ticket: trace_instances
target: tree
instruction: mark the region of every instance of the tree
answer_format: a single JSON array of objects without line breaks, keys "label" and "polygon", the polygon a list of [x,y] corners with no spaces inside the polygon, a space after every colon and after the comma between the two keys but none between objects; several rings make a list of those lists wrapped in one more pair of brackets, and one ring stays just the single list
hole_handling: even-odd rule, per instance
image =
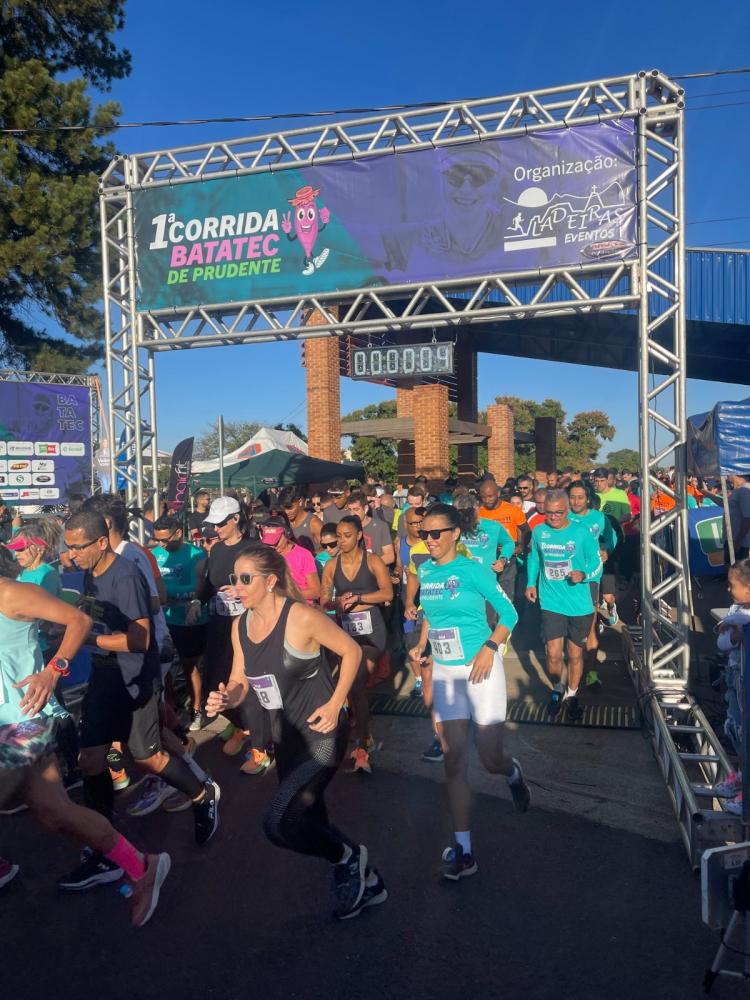
[{"label": "tree", "polygon": [[607,453],[607,466],[611,468],[624,469],[633,472],[637,472],[640,467],[640,457],[639,452],[633,449],[626,448]]},{"label": "tree", "polygon": [[[259,431],[262,425],[256,422],[238,421],[224,421],[224,450],[225,454],[238,448]],[[217,424],[213,423],[208,426],[201,436],[196,439],[194,446],[194,457],[199,460],[207,460],[219,458],[219,437]]]},{"label": "tree", "polygon": [[[549,398],[539,402],[511,396],[496,397],[495,403],[508,405],[513,410],[515,431],[533,432],[536,417],[555,417],[557,432],[557,467],[572,466],[578,471],[589,468],[594,464],[604,440],[612,440],[616,429],[610,424],[608,415],[601,411],[584,411],[577,414],[566,424],[566,412],[560,402]],[[536,464],[535,448],[533,444],[515,444],[515,475],[533,472]]]},{"label": "tree", "polygon": [[[397,475],[397,452],[395,440],[388,438],[375,438],[352,435],[352,445],[350,451],[351,459],[362,463],[368,474],[382,479],[387,482],[395,482]],[[342,422],[365,421],[376,419],[390,419],[396,417],[396,400],[391,400],[371,405],[342,416]]]},{"label": "tree", "polygon": [[[103,319],[95,304],[101,298],[99,236],[98,178],[114,154],[114,146],[99,139],[113,128],[121,109],[114,101],[95,106],[86,91],[88,86],[107,91],[113,81],[130,73],[130,53],[117,49],[108,36],[123,27],[124,0],[4,0],[0,8],[0,128],[32,131],[1,134],[0,143],[0,303],[0,362],[48,371],[84,372],[103,349]],[[47,335],[40,322],[42,317],[54,319],[72,340]],[[73,126],[77,130],[59,130],[57,126]]]},{"label": "tree", "polygon": [[278,423],[272,427],[274,429],[286,432],[291,432],[305,442],[308,440],[307,435],[294,423],[291,422],[287,423]]}]

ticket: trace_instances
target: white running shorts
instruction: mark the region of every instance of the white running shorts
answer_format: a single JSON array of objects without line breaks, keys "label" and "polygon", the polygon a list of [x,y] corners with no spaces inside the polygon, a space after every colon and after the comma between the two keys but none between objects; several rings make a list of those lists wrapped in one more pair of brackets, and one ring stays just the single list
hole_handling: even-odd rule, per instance
[{"label": "white running shorts", "polygon": [[468,681],[472,668],[465,665],[447,666],[434,663],[432,675],[433,685],[433,707],[438,722],[460,719],[472,719],[478,726],[490,725],[505,722],[507,703],[506,684],[502,653],[495,652],[493,667],[489,677],[477,685]]}]

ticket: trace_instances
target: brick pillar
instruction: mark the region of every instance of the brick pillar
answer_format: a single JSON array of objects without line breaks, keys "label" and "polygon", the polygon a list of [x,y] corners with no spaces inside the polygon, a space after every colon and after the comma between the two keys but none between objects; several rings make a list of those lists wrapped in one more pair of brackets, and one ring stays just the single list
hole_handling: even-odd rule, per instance
[{"label": "brick pillar", "polygon": [[[467,338],[459,338],[454,348],[455,368],[457,383],[457,419],[476,423],[478,419],[477,353],[470,345]],[[478,460],[477,444],[472,445],[459,445],[457,449],[458,480],[463,485],[474,486]]]},{"label": "brick pillar", "polygon": [[426,476],[432,492],[440,492],[448,475],[449,465],[448,436],[448,388],[443,385],[420,385],[413,389],[413,405],[415,425],[415,461],[417,474]]},{"label": "brick pillar", "polygon": [[[397,449],[397,471],[398,479],[407,485],[412,484],[416,475],[415,468],[415,460],[414,441],[410,439],[400,439],[396,441]],[[409,388],[398,387],[396,397],[396,415],[400,418],[409,418],[413,416],[413,390]]]},{"label": "brick pillar", "polygon": [[487,407],[487,420],[492,432],[487,444],[488,450],[488,471],[492,473],[500,486],[504,484],[507,478],[514,475],[514,420],[512,410],[506,404],[493,404]]},{"label": "brick pillar", "polygon": [[[339,343],[337,336],[304,341],[307,391],[307,417],[308,447],[310,456],[334,462],[341,462]],[[307,325],[323,325],[326,319],[316,310],[308,318]]]}]

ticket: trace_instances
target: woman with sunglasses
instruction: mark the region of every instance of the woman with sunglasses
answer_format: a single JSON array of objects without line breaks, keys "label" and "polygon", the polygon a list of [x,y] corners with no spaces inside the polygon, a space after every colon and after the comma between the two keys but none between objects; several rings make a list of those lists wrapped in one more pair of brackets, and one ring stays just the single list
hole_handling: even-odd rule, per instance
[{"label": "woman with sunglasses", "polygon": [[393,598],[393,587],[387,567],[379,556],[367,552],[361,522],[357,515],[346,515],[336,524],[339,554],[324,567],[321,602],[323,608],[335,607],[340,614],[342,627],[363,649],[363,663],[351,688],[350,701],[353,710],[356,741],[351,757],[354,771],[371,773],[369,752],[375,745],[369,730],[369,709],[366,689],[367,679],[373,672],[387,645],[386,627],[380,606]]},{"label": "woman with sunglasses", "polygon": [[296,543],[294,532],[285,511],[278,511],[262,524],[260,528],[261,542],[275,548],[286,561],[295,584],[307,602],[312,605],[320,599],[320,581],[313,556],[310,550]]},{"label": "woman with sunglasses", "polygon": [[[435,504],[427,509],[419,534],[429,548],[430,558],[419,567],[420,600],[425,615],[418,643],[409,655],[416,661],[432,661],[433,712],[443,746],[449,806],[455,836],[455,845],[444,852],[442,876],[455,881],[476,873],[477,866],[472,849],[470,829],[471,794],[466,779],[470,720],[474,722],[476,744],[482,765],[489,773],[506,775],[516,811],[525,812],[530,805],[530,793],[519,762],[504,750],[503,727],[506,714],[506,690],[502,651],[519,616],[489,568],[456,552],[463,522],[460,511],[449,505]],[[498,613],[498,624],[492,631],[487,623],[486,602]]]},{"label": "woman with sunglasses", "polygon": [[[245,548],[257,543],[247,537],[248,527],[238,500],[231,496],[222,496],[213,501],[204,520],[204,527],[212,527],[219,539],[210,546],[205,576],[195,595],[208,607],[204,664],[204,686],[207,691],[218,690],[220,684],[226,684],[232,668],[232,624],[243,613],[243,607],[230,580],[236,559]],[[243,751],[248,741],[252,739],[252,745],[245,755],[245,760],[240,769],[243,773],[255,775],[264,773],[272,762],[266,748],[270,736],[265,715],[252,701],[247,700],[230,716],[231,724],[221,735],[224,753],[228,756],[235,756]]]},{"label": "woman with sunglasses", "polygon": [[[334,866],[335,914],[340,920],[354,917],[366,907],[384,902],[388,895],[378,873],[368,867],[368,849],[344,836],[329,823],[323,795],[344,757],[347,738],[346,714],[342,709],[359,668],[360,649],[331,619],[302,601],[287,563],[275,548],[263,545],[244,550],[238,557],[232,579],[244,612],[233,624],[232,636],[234,659],[229,683],[211,692],[206,707],[209,717],[234,708],[251,698],[271,717],[279,786],[262,822],[267,836],[277,846],[326,860]],[[337,654],[340,664],[337,683],[333,682],[325,650]]]}]

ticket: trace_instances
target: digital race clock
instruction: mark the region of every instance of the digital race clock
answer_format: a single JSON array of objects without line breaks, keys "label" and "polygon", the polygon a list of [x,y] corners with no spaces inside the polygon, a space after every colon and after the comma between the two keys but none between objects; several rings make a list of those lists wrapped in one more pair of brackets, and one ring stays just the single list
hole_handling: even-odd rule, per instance
[{"label": "digital race clock", "polygon": [[354,379],[394,379],[453,374],[453,343],[435,343],[359,348],[351,348],[350,376]]}]

